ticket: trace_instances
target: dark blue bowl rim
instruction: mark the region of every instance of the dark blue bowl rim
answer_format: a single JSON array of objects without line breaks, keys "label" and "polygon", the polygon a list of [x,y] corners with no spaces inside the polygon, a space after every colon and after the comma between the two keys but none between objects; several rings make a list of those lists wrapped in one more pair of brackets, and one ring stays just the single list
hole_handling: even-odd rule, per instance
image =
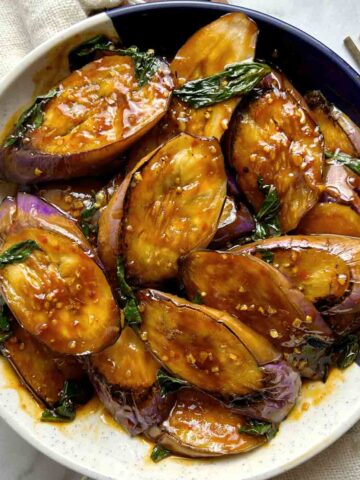
[{"label": "dark blue bowl rim", "polygon": [[105,11],[110,18],[114,18],[125,15],[127,13],[140,12],[144,12],[161,9],[169,9],[190,8],[195,7],[198,9],[219,11],[220,14],[230,13],[235,11],[239,11],[244,13],[255,20],[261,21],[265,23],[273,25],[290,33],[304,41],[306,43],[310,44],[328,58],[346,73],[354,82],[358,82],[360,90],[360,74],[339,55],[316,38],[300,29],[290,24],[265,13],[235,5],[229,5],[221,3],[217,3],[192,0],[172,1],[166,2],[157,2],[120,7]]}]

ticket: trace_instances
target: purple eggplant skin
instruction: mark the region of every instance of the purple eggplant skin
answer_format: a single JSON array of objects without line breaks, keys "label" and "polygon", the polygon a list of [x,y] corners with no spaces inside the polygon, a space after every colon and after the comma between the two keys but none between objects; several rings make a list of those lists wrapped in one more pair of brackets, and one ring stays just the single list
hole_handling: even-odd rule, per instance
[{"label": "purple eggplant skin", "polygon": [[[118,159],[114,159],[111,157],[107,164],[102,163],[100,166],[95,162],[84,161],[79,153],[79,161],[75,162],[74,155],[56,155],[30,150],[20,147],[0,147],[0,179],[22,185],[34,184],[56,180],[63,180],[85,176],[96,176],[100,174],[117,171],[123,166],[124,162],[123,156]],[[92,152],[86,154],[91,158]]]},{"label": "purple eggplant skin", "polygon": [[[1,288],[3,296],[12,312],[20,324],[40,341],[45,344],[52,350],[63,354],[84,355],[102,350],[115,342],[120,333],[120,312],[115,300],[114,294],[108,282],[96,253],[77,226],[75,222],[55,208],[35,196],[19,192],[16,198],[16,210],[13,214],[10,226],[0,221],[0,235],[3,239],[3,250],[17,242],[31,239],[36,241],[42,252],[32,256],[32,273],[37,279],[38,283],[33,282],[31,273],[27,273],[26,266],[11,266],[1,271]],[[10,199],[4,206],[4,214],[13,210],[13,203]],[[71,270],[64,268],[65,259],[73,262]],[[75,282],[78,277],[81,283],[76,283],[80,288],[75,287]],[[68,312],[73,309],[76,304],[76,314]],[[16,274],[12,274],[14,268],[18,269]],[[46,298],[51,294],[51,302]],[[80,278],[80,273],[86,277]],[[47,265],[53,266],[48,270]]]},{"label": "purple eggplant skin", "polygon": [[[76,224],[71,218],[53,206],[41,199],[33,195],[25,193],[18,193],[16,200],[16,204],[13,199],[8,199],[11,205],[15,204],[15,208],[12,206],[10,211],[17,210],[12,213],[8,212],[12,220],[11,231],[18,230],[25,228],[38,228],[64,236],[78,245],[90,257],[94,259],[100,267],[100,262],[95,251]],[[0,214],[0,238],[4,235],[5,231],[9,231],[10,227],[5,221],[3,226],[1,219],[1,212]]]},{"label": "purple eggplant skin", "polygon": [[301,379],[299,373],[295,372],[286,362],[281,361],[276,363],[270,363],[262,367],[265,374],[265,379],[266,385],[259,395],[254,395],[234,400],[231,406],[234,410],[248,417],[267,421],[275,423],[279,423],[285,419],[294,406],[298,397],[301,386]]},{"label": "purple eggplant skin", "polygon": [[253,231],[255,227],[255,222],[253,217],[248,208],[242,203],[238,202],[232,197],[228,195],[226,198],[216,233],[209,247],[217,249],[225,247],[230,243],[234,241],[241,236],[249,233]]},{"label": "purple eggplant skin", "polygon": [[34,184],[56,180],[63,180],[87,176],[96,176],[100,174],[105,174],[118,171],[124,164],[124,158],[116,159],[110,158],[108,162],[99,166],[94,162],[92,164],[85,161],[79,156],[79,162],[74,161],[74,155],[56,155],[15,147],[11,148],[0,147],[0,179],[22,185],[27,185]]},{"label": "purple eggplant skin", "polygon": [[140,394],[136,394],[129,390],[127,391],[112,385],[107,382],[104,376],[99,373],[87,357],[85,364],[90,380],[101,402],[109,412],[116,422],[126,429],[129,434],[133,436],[140,434],[144,432],[153,426],[161,422],[167,417],[174,400],[172,395],[161,397],[159,388],[155,385]]}]

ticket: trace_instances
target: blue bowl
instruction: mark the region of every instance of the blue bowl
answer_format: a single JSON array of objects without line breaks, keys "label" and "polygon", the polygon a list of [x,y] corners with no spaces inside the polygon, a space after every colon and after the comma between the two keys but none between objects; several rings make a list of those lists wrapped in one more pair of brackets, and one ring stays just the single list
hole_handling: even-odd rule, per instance
[{"label": "blue bowl", "polygon": [[334,103],[360,126],[360,75],[338,55],[320,42],[304,32],[284,22],[262,13],[236,6],[196,1],[174,1],[172,2],[161,2],[114,9],[107,12],[124,43],[128,45],[135,44],[143,48],[153,48],[159,53],[171,58],[190,35],[206,24],[227,13],[239,11],[244,12],[257,23],[260,32],[256,52],[257,58],[273,63],[283,71],[301,93],[314,89],[320,89],[327,98]]}]

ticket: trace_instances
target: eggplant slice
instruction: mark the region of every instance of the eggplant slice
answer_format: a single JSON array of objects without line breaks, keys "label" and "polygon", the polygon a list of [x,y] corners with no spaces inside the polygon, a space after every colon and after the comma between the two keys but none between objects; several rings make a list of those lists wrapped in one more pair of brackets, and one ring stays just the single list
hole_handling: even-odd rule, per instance
[{"label": "eggplant slice", "polygon": [[2,295],[15,317],[24,328],[54,351],[61,353],[76,355],[94,352],[103,349],[114,342],[120,333],[119,313],[112,291],[93,251],[73,222],[45,202],[31,195],[19,194],[16,203],[17,209],[10,228],[7,232],[1,247],[1,252],[20,242],[34,240],[40,249],[34,250],[24,262],[7,264],[0,272]]},{"label": "eggplant slice", "polygon": [[150,353],[146,351],[143,342],[133,330],[129,327],[125,327],[117,342],[103,351],[91,356],[91,362],[98,372],[104,376],[108,383],[130,390],[143,390],[151,387],[156,381],[156,374],[160,366]]},{"label": "eggplant slice", "polygon": [[88,370],[91,380],[100,399],[116,421],[129,431],[133,435],[143,432],[153,425],[162,421],[167,415],[172,402],[172,398],[161,398],[156,382],[156,373],[161,366],[145,348],[144,343],[130,327],[125,327],[116,343],[112,346],[100,353],[91,355],[87,361]]},{"label": "eggplant slice", "polygon": [[1,178],[19,183],[37,183],[49,180],[65,179],[87,175],[95,175],[109,168],[114,159],[122,152],[127,149],[160,120],[167,110],[173,86],[172,76],[168,65],[164,60],[146,86],[139,87],[135,74],[134,60],[130,57],[111,55],[99,59],[74,72],[58,85],[58,94],[45,105],[42,124],[33,130],[28,130],[18,146],[3,147],[0,153]]},{"label": "eggplant slice", "polygon": [[339,150],[351,156],[355,157],[360,154],[360,129],[350,119],[350,118],[327,100],[320,91],[312,91],[305,94],[305,99],[311,110],[312,114],[320,128],[324,136],[325,146],[330,152],[335,152]]},{"label": "eggplant slice", "polygon": [[324,191],[321,200],[325,202],[335,202],[341,204],[348,205],[360,215],[360,197],[358,192],[360,191],[360,177],[344,165],[328,163],[325,168],[324,183]]},{"label": "eggplant slice", "polygon": [[132,283],[152,285],[176,277],[178,269],[177,261],[180,256],[195,248],[207,246],[215,234],[226,194],[226,177],[223,158],[218,141],[198,138],[185,134],[180,134],[143,160],[125,180],[111,201],[100,221],[99,241],[101,257],[109,271],[114,271],[116,264],[116,255],[121,253],[124,259],[127,276]]},{"label": "eggplant slice", "polygon": [[143,291],[139,294],[140,308],[142,315],[141,333],[149,348],[156,357],[166,368],[179,377],[204,390],[225,397],[245,395],[258,390],[262,387],[263,375],[255,359],[239,339],[221,320],[221,313],[216,317],[201,306],[189,303],[177,297],[152,290]]},{"label": "eggplant slice", "polygon": [[[253,61],[258,31],[256,24],[243,13],[231,13],[223,16],[199,30],[180,48],[170,66],[174,77],[175,87],[178,88],[187,82],[220,73],[227,65],[238,62]],[[234,111],[239,102],[239,98],[234,98],[207,108],[194,109],[173,97],[168,111],[164,117],[133,149],[130,156],[130,163],[132,167],[142,158],[158,146],[181,132],[185,132],[195,135],[209,137],[214,137],[220,140],[227,128]]]},{"label": "eggplant slice", "polygon": [[265,197],[258,187],[259,178],[263,180],[264,185],[275,185],[280,201],[280,208],[279,215],[281,230],[286,232],[295,228],[304,214],[314,206],[319,197],[322,183],[323,153],[323,139],[319,129],[309,115],[292,96],[288,91],[282,91],[275,88],[268,90],[261,90],[250,99],[247,104],[241,107],[231,125],[228,138],[228,154],[230,162],[237,172],[237,180],[241,189],[252,206],[257,212],[261,207]]},{"label": "eggplant slice", "polygon": [[239,432],[240,428],[246,424],[245,418],[241,415],[233,412],[219,401],[197,390],[184,388],[177,393],[175,402],[167,419],[159,425],[151,427],[146,433],[147,437],[176,454],[191,457],[211,457],[248,452],[266,443],[266,436],[254,436]]},{"label": "eggplant slice", "polygon": [[333,234],[360,237],[360,217],[358,213],[353,210],[350,206],[333,203],[319,203],[309,212],[301,220],[296,230],[297,233],[308,235],[311,234]]},{"label": "eggplant slice", "polygon": [[255,227],[255,222],[253,217],[246,205],[236,201],[234,197],[228,195],[226,198],[219,222],[218,228],[210,246],[212,248],[221,248],[227,246],[243,235],[251,233]]},{"label": "eggplant slice", "polygon": [[14,322],[13,327],[13,333],[10,338],[0,345],[0,349],[3,356],[7,359],[18,375],[22,383],[30,392],[38,402],[48,408],[54,407],[60,399],[63,388],[66,380],[73,379],[77,380],[85,377],[85,371],[74,357],[64,356],[57,355],[31,335],[24,329]]},{"label": "eggplant slice", "polygon": [[[81,178],[73,181],[61,182],[51,182],[35,186],[35,194],[47,202],[53,205],[63,212],[69,215],[75,220],[79,220],[84,209],[89,207],[96,201],[98,196],[102,197],[100,207],[107,204],[115,188],[109,185],[109,189],[107,188],[108,182],[106,178]],[[116,182],[115,187],[121,183],[115,176]]]},{"label": "eggplant slice", "polygon": [[236,335],[223,320],[224,315],[220,312],[213,312],[201,306],[192,304],[174,296],[153,290],[143,291],[139,294],[140,308],[142,315],[141,334],[149,348],[156,357],[169,371],[205,391],[224,397],[229,397],[245,395],[261,389],[263,380],[263,375],[255,359]]},{"label": "eggplant slice", "polygon": [[[356,329],[360,319],[360,244],[358,238],[336,235],[298,235],[267,239],[235,249],[239,252],[256,254],[259,248],[275,255],[280,251],[289,258],[287,274],[296,288],[301,289],[310,300],[316,299],[323,316],[335,332],[339,334]],[[307,268],[302,269],[297,266],[297,262]],[[348,329],[345,325],[348,320]]]},{"label": "eggplant slice", "polygon": [[284,419],[295,404],[301,385],[299,374],[281,360],[279,354],[266,339],[230,315],[203,305],[196,305],[178,297],[153,290],[147,290],[139,292],[140,308],[142,315],[141,335],[148,347],[165,368],[191,385],[223,401],[239,413],[250,417],[272,422],[279,422]]},{"label": "eggplant slice", "polygon": [[[304,296],[300,291],[296,290],[284,276],[269,264],[257,258],[246,255],[237,254],[235,251],[221,252],[203,250],[193,252],[181,260],[181,275],[188,297],[192,298],[196,293],[200,292],[203,303],[216,309],[228,312],[265,337],[270,341],[282,352],[290,354],[306,345],[308,337],[314,337],[322,339],[326,342],[330,342],[332,336],[331,332],[315,308]],[[316,374],[305,363],[300,369],[302,374],[312,376]]]}]

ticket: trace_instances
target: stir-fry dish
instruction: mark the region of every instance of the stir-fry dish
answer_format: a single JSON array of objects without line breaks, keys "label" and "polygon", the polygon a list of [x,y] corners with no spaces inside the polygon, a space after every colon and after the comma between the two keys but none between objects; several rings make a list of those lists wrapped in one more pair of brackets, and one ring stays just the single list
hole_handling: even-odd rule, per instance
[{"label": "stir-fry dish", "polygon": [[299,92],[273,63],[256,57],[257,25],[242,13],[230,13],[199,30],[181,47],[173,59],[159,58],[153,50],[144,51],[99,35],[73,48],[69,57],[70,75],[24,110],[0,149],[0,178],[14,185],[15,195],[5,198],[0,206],[0,350],[33,396],[43,407],[42,422],[70,422],[76,417],[76,409],[96,394],[113,417],[130,435],[141,435],[154,443],[151,458],[156,462],[168,456],[210,457],[247,452],[270,442],[298,399],[302,379],[325,381],[331,368],[347,368],[359,354],[360,300],[360,129],[319,91]]}]

